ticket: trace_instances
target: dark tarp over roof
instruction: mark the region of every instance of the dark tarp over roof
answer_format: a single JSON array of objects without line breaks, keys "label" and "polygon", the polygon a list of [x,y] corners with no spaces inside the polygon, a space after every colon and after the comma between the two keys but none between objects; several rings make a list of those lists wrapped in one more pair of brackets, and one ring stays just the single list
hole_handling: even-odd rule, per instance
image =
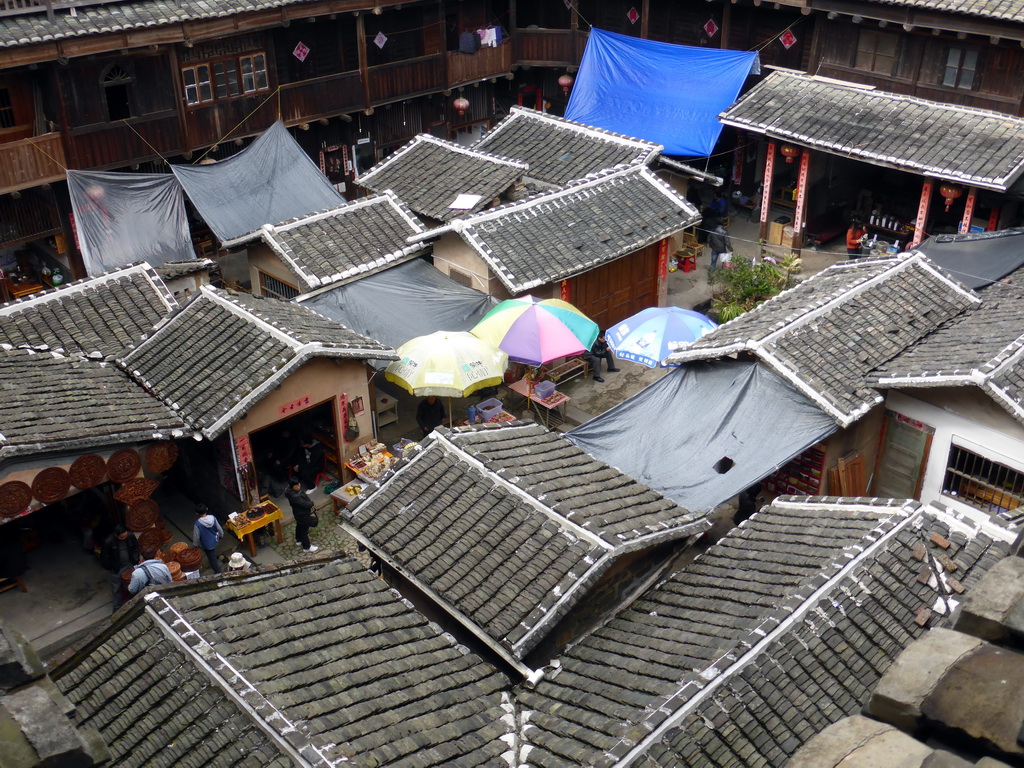
[{"label": "dark tarp over roof", "polygon": [[332,289],[298,298],[302,305],[357,332],[394,348],[415,337],[439,331],[469,331],[497,303],[496,299],[471,288],[460,285],[423,260],[414,260]]},{"label": "dark tarp over roof", "polygon": [[281,122],[277,122],[247,148],[228,158],[210,165],[172,165],[172,170],[201,216],[222,243],[257,230],[265,224],[275,224],[343,205],[345,201],[291,136]]},{"label": "dark tarp over roof", "polygon": [[[592,456],[617,468],[692,511],[709,511],[769,474],[795,456],[834,432],[837,426],[822,410],[776,375],[756,362],[724,360],[684,365],[617,406],[566,434],[570,440]],[[714,467],[725,457],[735,464],[722,474]]]},{"label": "dark tarp over roof", "polygon": [[918,250],[966,286],[974,290],[982,288],[1004,277],[1024,265],[1024,227],[989,232],[955,235],[947,234],[930,237],[918,246]]}]

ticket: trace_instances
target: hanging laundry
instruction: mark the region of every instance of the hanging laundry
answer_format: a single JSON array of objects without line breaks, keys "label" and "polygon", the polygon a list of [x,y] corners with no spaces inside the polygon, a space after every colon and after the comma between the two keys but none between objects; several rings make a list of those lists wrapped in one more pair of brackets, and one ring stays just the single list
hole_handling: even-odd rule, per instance
[{"label": "hanging laundry", "polygon": [[481,46],[496,47],[497,44],[496,39],[496,31],[495,27],[489,27],[480,31],[482,32],[481,39]]},{"label": "hanging laundry", "polygon": [[480,38],[478,34],[468,30],[460,34],[459,43],[459,51],[462,53],[474,53],[480,48]]}]

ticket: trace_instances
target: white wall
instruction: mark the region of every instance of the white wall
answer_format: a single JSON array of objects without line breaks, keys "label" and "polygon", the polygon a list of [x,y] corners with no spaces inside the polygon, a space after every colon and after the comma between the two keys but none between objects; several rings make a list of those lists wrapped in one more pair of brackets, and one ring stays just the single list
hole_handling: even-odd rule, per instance
[{"label": "white wall", "polygon": [[[922,484],[920,500],[924,502],[934,501],[957,510],[971,510],[976,509],[941,493],[951,442],[966,449],[1024,473],[1024,428],[1007,413],[998,428],[993,423],[985,424],[969,419],[966,415],[978,410],[978,399],[987,397],[982,393],[962,390],[922,390],[933,402],[929,403],[902,392],[889,391],[885,407],[935,428]],[[944,398],[946,402],[942,407],[938,405]]]}]

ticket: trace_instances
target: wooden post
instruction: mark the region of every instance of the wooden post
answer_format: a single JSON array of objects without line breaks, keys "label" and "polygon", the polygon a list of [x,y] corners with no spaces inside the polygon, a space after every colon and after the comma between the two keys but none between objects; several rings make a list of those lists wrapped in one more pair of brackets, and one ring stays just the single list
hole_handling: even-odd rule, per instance
[{"label": "wooden post", "polygon": [[729,39],[731,28],[731,12],[732,2],[725,2],[723,5],[720,36],[720,49],[729,49]]},{"label": "wooden post", "polygon": [[963,234],[970,232],[971,223],[973,218],[976,200],[977,188],[973,186],[968,188],[968,193],[965,205],[965,209],[960,227],[959,232]]},{"label": "wooden post", "polygon": [[933,180],[927,177],[925,177],[922,187],[922,191],[915,223],[915,229],[914,234],[908,249],[909,250],[920,244],[924,238],[930,204],[933,188]]},{"label": "wooden post", "polygon": [[642,0],[641,15],[640,24],[641,22],[640,37],[642,39],[648,39],[649,29],[648,19],[650,8],[650,0]]},{"label": "wooden post", "polygon": [[805,147],[801,154],[797,186],[797,196],[793,227],[794,231],[793,248],[798,256],[804,241],[804,233],[806,218],[806,197],[811,151]]},{"label": "wooden post", "polygon": [[363,87],[364,105],[364,109],[369,109],[371,105],[370,89],[368,67],[365,25],[364,17],[361,13],[356,19],[356,32],[357,42],[358,64]]},{"label": "wooden post", "polygon": [[768,218],[770,214],[772,184],[774,169],[774,160],[776,145],[774,140],[768,140],[763,182],[762,197],[760,211],[759,234],[759,239],[763,241],[768,237]]},{"label": "wooden post", "polygon": [[986,227],[986,231],[993,231],[998,228],[1001,212],[1001,207],[994,207],[991,211]]}]

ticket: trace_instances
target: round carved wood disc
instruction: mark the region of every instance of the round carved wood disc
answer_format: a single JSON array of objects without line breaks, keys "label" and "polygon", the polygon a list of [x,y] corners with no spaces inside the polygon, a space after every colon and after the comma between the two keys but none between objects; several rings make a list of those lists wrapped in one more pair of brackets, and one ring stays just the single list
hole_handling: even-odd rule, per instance
[{"label": "round carved wood disc", "polygon": [[83,490],[94,487],[102,483],[106,476],[106,462],[102,457],[96,454],[87,454],[78,457],[71,466],[70,471],[71,481],[75,487]]},{"label": "round carved wood disc", "polygon": [[33,481],[31,490],[36,499],[46,504],[50,504],[60,500],[68,493],[72,484],[70,474],[65,469],[58,467],[50,467],[38,472]]},{"label": "round carved wood disc", "polygon": [[32,497],[32,491],[29,485],[20,481],[12,481],[0,485],[0,514],[4,517],[16,517],[25,511],[31,503]]},{"label": "round carved wood disc", "polygon": [[148,478],[133,478],[125,483],[114,493],[114,499],[130,505],[144,499],[148,499],[159,485],[159,481]]},{"label": "round carved wood disc", "polygon": [[116,482],[123,483],[135,477],[141,467],[141,460],[138,453],[132,449],[121,449],[114,453],[107,462],[107,473],[111,480]]},{"label": "round carved wood disc", "polygon": [[125,524],[128,529],[135,532],[144,531],[153,527],[159,516],[159,508],[157,504],[150,499],[142,499],[133,504],[128,510],[126,515]]},{"label": "round carved wood disc", "polygon": [[146,450],[145,459],[146,466],[149,471],[155,473],[162,473],[168,471],[174,464],[178,455],[178,447],[173,441],[161,441],[150,445]]}]

